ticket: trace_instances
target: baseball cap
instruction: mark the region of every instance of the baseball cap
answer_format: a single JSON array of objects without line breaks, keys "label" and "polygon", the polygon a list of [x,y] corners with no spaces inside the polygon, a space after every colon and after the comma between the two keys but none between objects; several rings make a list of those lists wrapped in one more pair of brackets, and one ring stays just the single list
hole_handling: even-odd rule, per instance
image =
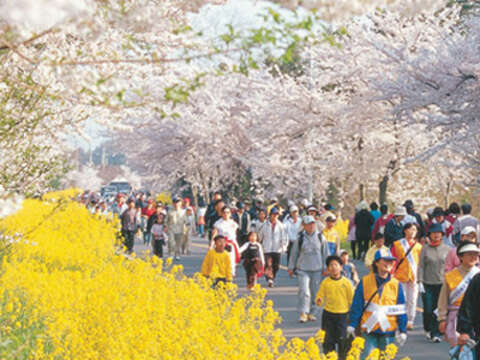
[{"label": "baseball cap", "polygon": [[308,206],[306,210],[307,210],[307,213],[311,211],[314,211],[318,213],[318,209],[313,205],[309,205],[311,206]]},{"label": "baseball cap", "polygon": [[302,222],[304,224],[308,224],[315,223],[315,219],[314,217],[310,215],[307,215],[303,217]]},{"label": "baseball cap", "polygon": [[336,217],[334,216],[328,216],[326,219],[327,222],[332,222],[336,221]]},{"label": "baseball cap", "polygon": [[467,226],[461,231],[461,235],[467,235],[473,233],[477,233],[476,229],[472,226]]},{"label": "baseball cap", "polygon": [[270,215],[275,214],[279,214],[279,209],[277,207],[273,207],[270,211]]},{"label": "baseball cap", "polygon": [[299,210],[297,206],[296,205],[292,205],[291,207],[290,205],[289,211],[292,212],[298,212]]},{"label": "baseball cap", "polygon": [[391,253],[389,249],[380,249],[375,252],[374,259],[375,262],[381,259],[392,261],[396,260],[396,259]]}]

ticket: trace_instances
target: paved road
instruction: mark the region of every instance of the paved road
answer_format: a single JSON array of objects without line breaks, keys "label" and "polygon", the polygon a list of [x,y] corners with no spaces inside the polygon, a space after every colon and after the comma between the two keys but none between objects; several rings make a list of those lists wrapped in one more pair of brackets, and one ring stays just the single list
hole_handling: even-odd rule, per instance
[{"label": "paved road", "polygon": [[[297,337],[305,339],[314,335],[320,327],[320,321],[312,322],[301,324],[298,321],[298,314],[296,310],[297,298],[297,283],[296,279],[290,279],[283,266],[277,275],[276,287],[268,290],[267,298],[273,300],[275,309],[279,312],[283,320],[280,326],[287,338]],[[398,359],[408,356],[413,360],[429,360],[433,359],[437,360],[449,359],[448,352],[448,346],[444,341],[440,344],[434,344],[424,338],[421,322],[421,314],[419,313],[416,319],[414,330],[409,333],[407,344],[399,350]],[[207,249],[206,240],[195,238],[192,243],[192,254],[181,258],[178,262],[183,265],[185,274],[190,275],[199,271],[202,261]],[[239,286],[241,295],[246,293],[245,287],[246,283],[243,268],[242,266],[237,266],[237,275],[235,281]],[[135,251],[140,255],[146,250],[144,245],[136,242],[135,247]],[[366,269],[361,262],[355,262],[361,275],[366,275]],[[263,286],[267,285],[263,279],[259,281]]]}]

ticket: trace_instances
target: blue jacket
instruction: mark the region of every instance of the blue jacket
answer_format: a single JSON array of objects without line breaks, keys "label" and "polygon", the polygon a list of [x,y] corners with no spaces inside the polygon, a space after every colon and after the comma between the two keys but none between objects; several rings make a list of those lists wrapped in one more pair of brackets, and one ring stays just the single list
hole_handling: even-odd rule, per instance
[{"label": "blue jacket", "polygon": [[395,220],[395,218],[392,218],[385,226],[384,237],[385,235],[385,244],[387,247],[391,247],[394,241],[401,239],[404,237],[403,232],[403,226],[402,224],[398,225]]},{"label": "blue jacket", "polygon": [[[349,314],[350,323],[349,325],[355,328],[357,327],[360,321],[362,315],[362,311],[365,304],[363,288],[363,280],[358,285],[355,291],[353,302]],[[406,313],[401,315],[397,315],[398,329],[401,333],[406,333],[407,317]],[[399,282],[397,305],[405,304],[405,300],[403,292],[402,286]],[[389,336],[394,336],[396,332],[383,332],[380,328],[375,331],[371,332],[374,334],[379,334]],[[385,280],[376,275],[377,286],[379,286],[383,283],[390,280],[390,274]],[[379,296],[381,296],[382,291],[383,287],[379,292]]]}]

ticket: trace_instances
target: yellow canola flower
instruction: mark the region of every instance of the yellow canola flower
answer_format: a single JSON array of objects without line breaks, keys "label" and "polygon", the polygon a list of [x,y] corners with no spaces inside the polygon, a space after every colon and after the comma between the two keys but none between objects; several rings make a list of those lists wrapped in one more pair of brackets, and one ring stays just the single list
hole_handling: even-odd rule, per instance
[{"label": "yellow canola flower", "polygon": [[[24,357],[20,357],[17,352],[0,353],[1,359],[100,359],[105,360],[142,359],[233,359],[286,360],[295,359],[316,360],[337,359],[337,354],[322,355],[319,345],[324,341],[325,332],[318,331],[316,336],[305,341],[295,337],[288,344],[279,326],[281,319],[270,300],[265,300],[266,290],[256,286],[248,296],[240,297],[235,285],[231,284],[214,291],[209,281],[198,273],[189,279],[183,273],[183,267],[154,258],[150,261],[117,255],[117,224],[92,215],[81,205],[71,200],[79,194],[75,190],[45,195],[43,200],[25,200],[19,212],[0,221],[0,230],[5,239],[12,239],[8,252],[3,254],[0,275],[0,336],[20,338],[19,332],[28,333],[28,343],[21,347]],[[348,359],[358,359],[363,347],[363,339],[356,338]]]}]

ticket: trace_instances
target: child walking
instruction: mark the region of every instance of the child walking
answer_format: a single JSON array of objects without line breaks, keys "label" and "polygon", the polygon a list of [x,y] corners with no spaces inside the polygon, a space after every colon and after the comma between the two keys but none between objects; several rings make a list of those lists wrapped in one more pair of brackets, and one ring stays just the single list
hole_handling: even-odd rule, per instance
[{"label": "child walking", "polygon": [[325,355],[335,350],[338,343],[338,349],[339,359],[345,359],[347,354],[346,341],[347,334],[346,330],[348,313],[353,300],[354,289],[352,283],[346,277],[342,276],[342,261],[339,256],[333,255],[326,258],[326,263],[329,276],[322,281],[321,285],[316,297],[316,302],[318,306],[324,305],[324,310],[322,316],[322,328],[325,332],[325,338],[323,346]]},{"label": "child walking", "polygon": [[246,274],[247,289],[252,289],[257,282],[258,277],[262,276],[265,262],[262,247],[258,242],[257,233],[255,232],[249,232],[247,236],[247,242],[243,244],[239,251],[243,256],[244,259],[243,264]]},{"label": "child walking", "polygon": [[349,262],[349,255],[347,250],[340,250],[340,255],[343,265],[342,275],[349,279],[354,287],[360,282],[359,276],[355,266],[353,263]]},{"label": "child walking", "polygon": [[209,250],[206,255],[202,264],[201,270],[201,274],[213,280],[213,284],[214,288],[219,282],[231,282],[233,277],[232,276],[231,264],[230,257],[229,253],[225,251],[225,237],[222,235],[216,235],[214,238],[214,248]]},{"label": "child walking", "polygon": [[152,227],[151,232],[153,237],[152,246],[153,254],[161,259],[163,256],[163,247],[168,240],[166,225],[165,227],[164,222],[164,214],[158,214],[156,223]]}]

